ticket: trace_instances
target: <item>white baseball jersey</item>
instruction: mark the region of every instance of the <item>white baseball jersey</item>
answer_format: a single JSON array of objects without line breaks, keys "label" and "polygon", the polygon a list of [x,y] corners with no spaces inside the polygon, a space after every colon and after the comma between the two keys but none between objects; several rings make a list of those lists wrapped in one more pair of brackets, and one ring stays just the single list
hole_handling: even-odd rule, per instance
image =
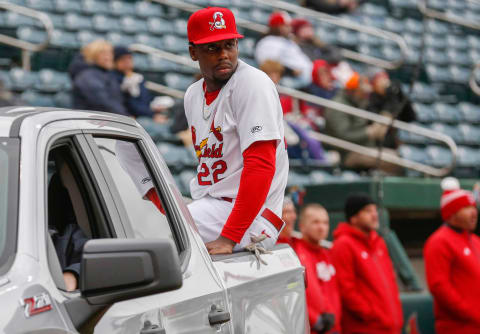
[{"label": "white baseball jersey", "polygon": [[215,100],[208,107],[205,102],[203,86],[204,80],[200,80],[191,85],[186,92],[184,100],[185,110],[199,164],[197,170],[197,177],[192,180],[190,184],[191,195],[194,200],[209,195],[215,198],[227,197],[233,199],[237,197],[243,165],[243,151],[256,141],[277,140],[276,159],[276,171],[264,206],[281,216],[283,198],[288,176],[288,158],[284,140],[283,113],[275,85],[265,73],[239,60],[237,69],[229,80],[222,88]]}]

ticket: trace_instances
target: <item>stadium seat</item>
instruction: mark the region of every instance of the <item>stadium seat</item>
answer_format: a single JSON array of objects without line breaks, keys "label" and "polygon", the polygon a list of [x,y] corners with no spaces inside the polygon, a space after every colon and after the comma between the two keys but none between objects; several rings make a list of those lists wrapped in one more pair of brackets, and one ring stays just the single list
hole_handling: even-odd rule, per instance
[{"label": "stadium seat", "polygon": [[466,102],[462,102],[458,104],[458,107],[463,116],[463,118],[466,122],[471,123],[476,123],[474,124],[480,123],[480,107],[476,105]]},{"label": "stadium seat", "polygon": [[399,155],[404,158],[410,160],[418,162],[425,163],[427,159],[427,158],[423,150],[415,146],[409,145],[401,145],[398,149]]},{"label": "stadium seat", "polygon": [[405,31],[410,33],[417,34],[421,35],[423,32],[423,24],[422,22],[411,18],[407,18],[404,22],[405,27]]},{"label": "stadium seat", "polygon": [[138,33],[147,32],[148,31],[147,22],[143,20],[140,20],[135,17],[128,15],[124,16],[120,19],[120,25],[123,31],[128,34],[134,34]]},{"label": "stadium seat", "polygon": [[468,35],[467,38],[467,40],[469,47],[478,50],[480,50],[480,37],[478,36],[472,35]]},{"label": "stadium seat", "polygon": [[170,21],[156,17],[149,17],[147,21],[147,27],[149,32],[153,34],[160,35],[173,33],[173,28],[170,22]]},{"label": "stadium seat", "polygon": [[449,123],[457,123],[461,121],[462,120],[462,116],[459,110],[454,105],[442,103],[434,103],[433,107],[436,117],[437,120],[442,122]]},{"label": "stadium seat", "polygon": [[469,147],[461,146],[458,147],[457,158],[457,163],[459,167],[478,167],[480,163],[480,152],[478,149],[474,149]]},{"label": "stadium seat", "polygon": [[252,7],[254,5],[252,1],[253,0],[230,0],[233,7],[248,9]]},{"label": "stadium seat", "polygon": [[151,71],[162,72],[174,72],[179,70],[180,65],[152,55],[148,56],[148,57],[150,69]]},{"label": "stadium seat", "polygon": [[54,1],[54,5],[55,11],[62,13],[81,12],[83,11],[82,4],[80,1],[62,0],[52,0]]},{"label": "stadium seat", "polygon": [[414,103],[413,106],[414,111],[415,109],[416,117],[417,121],[423,123],[429,123],[433,121],[435,119],[436,115],[431,105],[419,103]]},{"label": "stadium seat", "polygon": [[[444,35],[448,33],[449,32],[449,28],[447,23],[446,23],[431,19],[428,19],[426,23],[426,29],[430,34],[439,35]],[[428,6],[431,6],[430,2]]]},{"label": "stadium seat", "polygon": [[336,42],[340,45],[349,47],[353,47],[357,45],[359,37],[357,32],[351,30],[345,29],[338,29],[336,32]]},{"label": "stadium seat", "polygon": [[441,50],[445,49],[447,44],[445,39],[443,35],[441,36],[434,35],[430,34],[426,34],[428,35],[425,35],[425,45],[428,47],[430,47]]},{"label": "stadium seat", "polygon": [[82,3],[82,9],[84,13],[90,15],[99,14],[103,14],[107,15],[110,14],[110,10],[109,3],[105,1],[87,0],[83,0]]},{"label": "stadium seat", "polygon": [[347,171],[342,171],[340,178],[341,180],[349,182],[354,181],[361,179],[361,177],[358,173],[351,171],[345,170]]},{"label": "stadium seat", "polygon": [[25,5],[26,7],[41,11],[51,11],[54,9],[53,4],[50,0],[25,0]]},{"label": "stadium seat", "polygon": [[182,146],[179,146],[168,143],[163,142],[158,144],[157,146],[159,150],[166,162],[170,166],[176,166],[177,168],[181,166],[188,166],[192,165],[196,163],[195,159],[192,155],[187,149]]},{"label": "stadium seat", "polygon": [[26,102],[28,105],[38,107],[52,107],[55,105],[53,99],[52,95],[43,94],[28,90],[21,94],[21,100]]},{"label": "stadium seat", "polygon": [[426,69],[427,74],[431,82],[448,82],[452,80],[451,74],[449,72],[446,68],[432,64],[427,64]]},{"label": "stadium seat", "polygon": [[35,28],[26,26],[24,27],[19,27],[16,32],[17,37],[22,40],[37,44],[44,42],[46,38],[46,33],[42,31],[39,31]]},{"label": "stadium seat", "polygon": [[364,3],[363,5],[359,7],[358,12],[362,13],[363,15],[370,16],[374,16],[383,17],[388,16],[388,13],[385,7],[384,7],[369,3]]},{"label": "stadium seat", "polygon": [[230,0],[209,0],[209,5],[213,7],[225,7],[230,8],[232,5],[232,1]]},{"label": "stadium seat", "polygon": [[109,32],[106,37],[106,39],[112,43],[114,45],[129,45],[134,43],[135,41],[135,37],[133,36],[118,32]]},{"label": "stadium seat", "polygon": [[398,20],[394,18],[390,17],[387,17],[384,22],[384,28],[388,31],[390,31],[396,33],[401,34],[404,32],[405,28],[405,26],[402,20]]},{"label": "stadium seat", "polygon": [[140,72],[148,71],[150,70],[150,66],[147,55],[135,53],[133,56],[134,63],[134,67],[136,71],[142,71]]},{"label": "stadium seat", "polygon": [[460,50],[468,50],[469,46],[468,45],[468,41],[462,36],[457,35],[453,35],[449,34],[451,35],[447,35],[446,40],[447,48],[450,49],[452,48]]},{"label": "stadium seat", "polygon": [[431,145],[426,148],[425,151],[429,159],[429,164],[430,164],[437,167],[442,167],[446,166],[450,164],[452,160],[452,155],[450,150],[444,147],[439,146],[435,145]]},{"label": "stadium seat", "polygon": [[173,29],[174,31],[177,35],[186,37],[187,35],[187,20],[183,19],[175,19],[173,23]]},{"label": "stadium seat", "polygon": [[71,82],[69,77],[67,73],[54,71],[49,69],[41,69],[37,74],[37,79],[33,87],[38,91],[52,93],[54,93],[65,90],[71,90]]},{"label": "stadium seat", "polygon": [[164,77],[165,82],[167,86],[177,89],[182,90],[186,90],[188,87],[192,82],[192,78],[189,76],[182,75],[175,73],[167,73]]},{"label": "stadium seat", "polygon": [[4,13],[3,14],[1,25],[4,27],[14,28],[28,26],[34,26],[36,20],[30,17],[16,13],[16,12],[9,11]]},{"label": "stadium seat", "polygon": [[248,38],[248,37],[239,40],[239,52],[241,56],[245,55],[249,57],[253,57],[255,48],[255,40],[252,38]]},{"label": "stadium seat", "polygon": [[471,73],[471,69],[467,67],[458,66],[454,65],[450,65],[448,70],[452,81],[456,83],[461,84],[468,85],[468,81],[470,77]]},{"label": "stadium seat", "polygon": [[112,14],[118,16],[131,15],[136,12],[135,11],[135,6],[133,3],[125,1],[124,1],[115,0],[110,2],[110,10]]},{"label": "stadium seat", "polygon": [[187,50],[188,50],[188,43],[186,39],[171,35],[167,35],[160,38],[162,39],[162,43],[165,50],[168,51],[176,53],[183,52]]},{"label": "stadium seat", "polygon": [[403,36],[409,47],[415,49],[419,49],[421,46],[421,42],[422,44],[421,38],[418,34],[408,33],[404,33]]},{"label": "stadium seat", "polygon": [[[402,130],[399,130],[397,136],[400,141],[405,143],[412,144],[425,145],[432,142],[432,140],[424,136],[419,135],[414,133]],[[427,127],[423,124],[417,123],[411,123],[412,125],[416,125],[422,127]]]},{"label": "stadium seat", "polygon": [[135,5],[135,12],[138,17],[159,17],[164,16],[164,12],[162,8],[159,4],[153,3],[149,1],[137,1]]},{"label": "stadium seat", "polygon": [[294,171],[289,171],[287,183],[287,186],[300,186],[302,187],[310,184],[311,180],[310,175],[306,174],[301,174]]},{"label": "stadium seat", "polygon": [[357,43],[359,42],[364,45],[367,45],[371,47],[374,46],[378,46],[382,44],[382,39],[376,36],[364,33],[358,33],[356,37],[358,38]]},{"label": "stadium seat", "polygon": [[269,16],[270,18],[270,13],[266,11],[260,9],[256,6],[254,6],[250,11],[249,19],[257,23],[264,24],[268,24]]},{"label": "stadium seat", "polygon": [[98,33],[88,30],[81,30],[83,31],[78,31],[76,35],[79,45],[82,46],[86,45],[98,39],[104,39],[104,35],[100,33]]},{"label": "stadium seat", "polygon": [[460,142],[464,139],[460,131],[457,126],[452,126],[441,123],[434,123],[432,124],[431,125],[431,129],[436,132],[444,134],[449,136],[456,142]]},{"label": "stadium seat", "polygon": [[443,66],[447,65],[449,63],[449,59],[445,53],[443,52],[439,52],[438,49],[437,49],[430,47],[425,48],[424,57],[425,62],[436,65]]},{"label": "stadium seat", "polygon": [[8,72],[0,70],[0,86],[1,84],[3,88],[7,90],[10,90],[12,85],[10,77]]},{"label": "stadium seat", "polygon": [[92,21],[92,25],[93,27],[96,31],[105,33],[113,30],[116,31],[122,30],[120,24],[116,18],[102,14],[98,14],[93,16]]},{"label": "stadium seat", "polygon": [[135,35],[135,42],[138,43],[147,45],[158,49],[162,49],[163,47],[163,43],[161,38],[160,37],[156,37],[148,34],[142,33],[143,34],[139,34]]},{"label": "stadium seat", "polygon": [[468,54],[467,54],[463,51],[458,50],[454,49],[448,49],[447,52],[447,56],[449,63],[454,65],[466,67],[469,67],[473,65],[471,60]]},{"label": "stadium seat", "polygon": [[68,32],[61,30],[55,29],[53,32],[52,37],[51,44],[53,47],[64,48],[69,48],[78,49],[80,46],[76,38],[76,34],[72,32]]},{"label": "stadium seat", "polygon": [[11,85],[11,89],[19,91],[23,91],[32,87],[36,81],[36,77],[35,72],[32,72],[26,71],[20,68],[14,68],[10,70],[9,74]]},{"label": "stadium seat", "polygon": [[314,185],[317,184],[322,184],[326,182],[332,181],[334,178],[331,174],[326,171],[322,170],[314,170],[309,174],[310,178],[310,184]]},{"label": "stadium seat", "polygon": [[420,82],[416,82],[414,85],[413,91],[411,96],[409,97],[414,101],[424,103],[433,103],[436,99],[438,97],[438,93],[436,89],[430,85]]},{"label": "stadium seat", "polygon": [[461,142],[466,144],[473,145],[480,145],[480,127],[471,125],[469,124],[458,124],[458,129],[462,136],[463,137]]},{"label": "stadium seat", "polygon": [[189,193],[190,185],[190,181],[196,177],[196,172],[193,170],[183,170],[178,176],[179,180],[181,183],[181,185],[186,192],[185,191],[181,193]]},{"label": "stadium seat", "polygon": [[68,109],[73,107],[72,102],[71,94],[68,92],[59,92],[54,95],[53,100],[55,107],[62,108],[66,108]]}]

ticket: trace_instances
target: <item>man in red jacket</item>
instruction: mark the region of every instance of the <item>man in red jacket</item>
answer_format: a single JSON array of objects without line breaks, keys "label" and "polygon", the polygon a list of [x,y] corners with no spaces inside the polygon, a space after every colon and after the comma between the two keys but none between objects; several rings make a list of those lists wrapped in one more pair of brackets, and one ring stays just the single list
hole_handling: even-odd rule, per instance
[{"label": "man in red jacket", "polygon": [[333,262],[337,272],[337,280],[340,290],[342,305],[342,333],[369,334],[400,334],[402,330],[403,317],[395,273],[385,242],[375,231],[379,226],[378,214],[375,202],[365,193],[352,194],[347,198],[345,206],[346,223],[340,223],[334,233],[334,246],[332,250]]},{"label": "man in red jacket", "polygon": [[340,333],[341,310],[340,297],[337,284],[336,276],[336,272],[331,260],[330,250],[331,244],[325,240],[328,235],[329,227],[329,219],[327,211],[320,204],[308,204],[301,210],[299,224],[302,235],[302,239],[297,239],[294,248],[301,262],[305,268],[308,283],[306,292],[309,320],[312,331],[312,333]]},{"label": "man in red jacket", "polygon": [[459,189],[458,180],[451,178],[447,178],[442,182],[442,186],[445,190],[441,198],[441,213],[445,224],[432,234],[426,243],[424,250],[427,283],[434,298],[435,325],[437,334],[452,333],[458,333],[471,334],[480,333],[480,238],[473,233],[477,224],[477,210],[475,200],[471,192]]},{"label": "man in red jacket", "polygon": [[293,249],[295,243],[300,237],[300,233],[294,230],[295,221],[297,220],[297,214],[295,206],[291,198],[285,195],[282,208],[282,219],[285,223],[284,227],[280,233],[276,243],[284,243],[289,244]]}]

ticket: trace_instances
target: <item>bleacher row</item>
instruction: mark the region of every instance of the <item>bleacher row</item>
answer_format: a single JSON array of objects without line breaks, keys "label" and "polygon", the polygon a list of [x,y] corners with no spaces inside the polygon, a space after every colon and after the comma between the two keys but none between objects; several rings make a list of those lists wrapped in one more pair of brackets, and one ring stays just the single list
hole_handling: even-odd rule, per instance
[{"label": "bleacher row", "polygon": [[[69,91],[71,86],[66,69],[75,52],[83,45],[97,38],[104,38],[117,45],[145,44],[179,54],[187,54],[186,25],[189,13],[148,1],[56,0],[14,0],[10,2],[47,12],[53,22],[55,28],[51,45],[44,51],[35,54],[32,61],[33,71],[29,73],[17,68],[0,68],[0,78],[27,103],[32,105],[70,107]],[[470,91],[467,84],[472,65],[480,60],[480,35],[470,30],[435,20],[425,20],[425,49],[421,79],[415,86],[411,97],[414,102],[418,124],[452,136],[459,146],[458,166],[467,168],[471,173],[479,173],[474,167],[480,165],[480,108],[477,104],[478,100]],[[422,41],[421,36],[423,29],[422,18],[415,0],[373,0],[362,5],[355,13],[341,16],[360,23],[399,33],[404,37],[410,49],[406,65],[391,74],[407,84],[412,73],[413,66],[418,60]],[[325,23],[314,22],[317,35],[323,41],[387,59],[397,58],[400,50],[391,41],[356,32]],[[149,79],[182,90],[192,82],[193,70],[152,56],[135,54],[136,68]],[[447,150],[430,140],[400,131],[399,138],[404,142],[399,151],[406,158],[439,166],[447,163],[451,158]],[[0,32],[38,43],[43,41],[45,34],[39,27],[38,21],[10,12],[0,12]],[[191,0],[187,2],[202,6],[212,5],[229,7],[241,18],[264,24],[268,21],[272,8],[257,3],[252,0]],[[473,20],[480,17],[480,5],[472,1],[436,0],[428,2],[431,7]],[[196,160],[184,148],[167,143],[159,143],[160,150],[177,153],[168,154],[170,166],[175,166],[179,176],[183,171],[177,166],[185,166],[184,174],[189,173]],[[258,33],[241,29],[246,38],[240,41],[240,57],[254,65],[253,55],[255,40],[259,37]],[[302,184],[318,180],[343,179],[343,173],[333,176],[331,170],[316,170],[292,177]],[[17,50],[0,47],[7,54],[19,56]],[[346,180],[359,174],[347,172]],[[296,85],[294,81],[284,81],[284,84]],[[331,176],[318,177],[314,173]],[[356,64],[359,69],[365,68]]]}]

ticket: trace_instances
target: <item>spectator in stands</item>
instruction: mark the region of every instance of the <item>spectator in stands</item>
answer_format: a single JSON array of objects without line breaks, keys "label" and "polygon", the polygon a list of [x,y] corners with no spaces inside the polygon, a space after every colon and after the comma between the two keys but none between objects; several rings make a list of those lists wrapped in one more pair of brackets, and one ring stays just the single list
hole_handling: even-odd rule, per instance
[{"label": "spectator in stands", "polygon": [[[411,122],[415,120],[416,116],[409,98],[404,94],[399,83],[391,80],[387,72],[381,69],[372,69],[369,76],[373,91],[370,97],[369,105],[367,106],[367,110],[380,114],[394,117],[400,121]],[[392,129],[386,134],[384,146],[390,148],[397,148],[398,144],[396,138],[396,131]]]},{"label": "spectator in stands", "polygon": [[312,62],[291,37],[291,17],[285,12],[275,12],[270,16],[269,23],[269,32],[262,38],[257,43],[255,51],[255,59],[258,64],[261,64],[268,60],[274,60],[282,64],[286,70],[286,75],[292,75],[299,78],[305,86],[311,81]]},{"label": "spectator in stands", "polygon": [[102,40],[96,40],[83,47],[80,54],[75,57],[69,68],[70,75],[73,82],[73,87],[72,91],[73,99],[73,107],[76,109],[82,109],[109,112],[124,115],[130,115],[124,105],[123,95],[120,89],[120,86],[112,73],[113,65],[113,47],[109,42]]},{"label": "spectator in stands", "polygon": [[342,333],[371,333],[400,334],[402,330],[403,318],[395,272],[385,242],[376,232],[379,226],[378,214],[375,202],[366,193],[349,194],[345,204],[345,215],[348,222],[340,223],[334,232],[334,245],[332,251],[333,261],[337,274],[337,281],[339,285],[342,303]]},{"label": "spectator in stands", "polygon": [[305,6],[314,10],[331,14],[339,14],[351,12],[357,8],[359,4],[359,0],[305,0]]},{"label": "spectator in stands", "polygon": [[327,212],[320,204],[308,204],[301,209],[299,223],[302,238],[295,243],[294,248],[303,266],[304,266],[308,284],[306,290],[308,313],[312,333],[341,333],[341,303],[339,291],[337,283],[336,271],[332,263],[330,251],[331,243],[326,241],[329,230],[329,217]]},{"label": "spectator in stands", "polygon": [[295,224],[297,217],[296,209],[294,204],[291,198],[285,195],[282,210],[282,219],[285,223],[285,226],[281,232],[277,240],[277,243],[284,243],[288,244],[293,248],[295,243],[298,239],[299,235],[294,229]]},{"label": "spectator in stands", "polygon": [[332,65],[327,62],[327,60],[319,59],[313,62],[312,79],[312,83],[308,86],[307,91],[311,94],[324,98],[328,99],[332,99],[337,93],[338,89],[335,85],[335,79],[331,71]]},{"label": "spectator in stands", "polygon": [[[308,131],[315,127],[312,119],[314,116],[309,113],[307,104],[297,99],[294,99],[290,96],[280,94],[280,99],[286,123],[285,129],[288,148],[289,157],[295,159],[308,158],[321,161],[326,161],[325,153],[320,142],[310,137]],[[276,84],[278,84],[283,74],[284,69],[283,65],[276,61],[268,60],[260,65],[260,69],[266,73],[272,80]],[[295,133],[295,139],[291,141],[291,132]]]},{"label": "spectator in stands", "polygon": [[338,49],[331,45],[325,43],[315,36],[315,32],[311,22],[303,18],[297,18],[292,20],[291,27],[292,25],[292,31],[295,37],[297,43],[301,49],[310,59],[312,61],[319,59],[323,59],[332,64],[337,64],[341,59],[341,55]]},{"label": "spectator in stands", "polygon": [[478,307],[480,299],[480,238],[473,233],[477,226],[478,214],[474,197],[471,192],[460,189],[458,180],[450,177],[442,181],[443,192],[440,203],[442,220],[446,223],[429,237],[424,248],[424,254],[427,284],[434,299],[435,328],[437,334],[456,333],[480,333],[480,308]]}]

